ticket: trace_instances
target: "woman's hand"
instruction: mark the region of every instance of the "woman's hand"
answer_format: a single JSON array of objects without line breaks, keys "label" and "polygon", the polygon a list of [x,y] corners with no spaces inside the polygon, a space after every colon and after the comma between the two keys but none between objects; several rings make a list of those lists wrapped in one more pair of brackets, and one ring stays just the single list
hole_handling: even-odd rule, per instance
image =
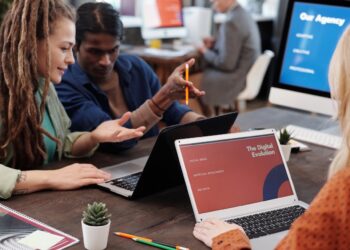
[{"label": "woman's hand", "polygon": [[79,188],[83,186],[102,183],[109,180],[112,176],[110,174],[100,170],[91,164],[80,164],[76,163],[57,170],[45,171],[48,175],[48,185],[50,189],[59,190],[68,190],[75,189]]},{"label": "woman's hand", "polygon": [[213,239],[217,236],[221,234],[232,230],[237,229],[244,231],[241,227],[235,224],[229,224],[223,221],[216,219],[209,219],[199,223],[197,223],[194,228],[193,235],[198,239],[205,243],[208,247],[212,246]]},{"label": "woman's hand", "polygon": [[95,130],[91,132],[91,135],[93,139],[96,143],[111,142],[119,142],[143,136],[143,132],[145,131],[145,127],[143,126],[139,127],[135,129],[131,129],[123,127],[122,125],[126,123],[130,118],[131,113],[130,112],[126,112],[120,119],[114,120],[106,121],[100,124]]},{"label": "woman's hand", "polygon": [[110,174],[103,171],[90,164],[80,164],[76,163],[56,170],[38,170],[22,171],[18,179],[15,187],[13,191],[14,194],[23,194],[35,192],[41,190],[49,189],[58,190],[68,190],[75,189],[79,188],[83,186],[102,183],[109,180],[112,176]]}]

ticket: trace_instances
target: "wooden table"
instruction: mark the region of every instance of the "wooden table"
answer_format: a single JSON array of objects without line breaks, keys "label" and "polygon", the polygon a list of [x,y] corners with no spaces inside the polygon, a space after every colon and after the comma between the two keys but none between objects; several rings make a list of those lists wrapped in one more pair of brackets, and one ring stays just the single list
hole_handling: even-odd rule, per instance
[{"label": "wooden table", "polygon": [[[94,201],[102,201],[106,203],[112,215],[111,231],[120,231],[148,237],[170,243],[177,243],[192,249],[209,249],[191,235],[195,221],[185,186],[181,186],[143,198],[131,201],[114,194],[101,190],[94,185],[80,190],[68,191],[45,191],[23,196],[15,196],[6,201],[2,201],[3,204],[76,237],[82,241],[70,249],[83,249],[81,226],[81,214],[86,205]],[[333,156],[334,150],[312,145],[310,145],[312,151],[293,154],[288,164],[300,199],[307,202],[311,201],[325,181],[327,169],[330,162],[329,158]],[[273,108],[265,108],[239,115],[237,122],[243,130],[254,127],[273,127],[278,128],[291,123],[317,129],[324,125],[332,125],[328,118],[319,116],[312,116],[298,112]],[[99,167],[110,165],[147,154],[154,141],[154,137],[140,142],[135,148],[117,155],[102,153],[98,152],[93,158],[80,160],[82,162],[90,162]],[[108,249],[151,249],[150,247],[135,243],[130,240],[117,237],[111,234],[109,238]],[[56,168],[74,162],[73,160],[66,160],[49,165],[48,168]]]}]

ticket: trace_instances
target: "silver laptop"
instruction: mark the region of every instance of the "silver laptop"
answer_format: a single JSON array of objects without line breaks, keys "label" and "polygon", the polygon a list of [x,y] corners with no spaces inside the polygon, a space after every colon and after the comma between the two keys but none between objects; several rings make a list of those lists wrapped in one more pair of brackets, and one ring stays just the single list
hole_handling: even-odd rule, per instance
[{"label": "silver laptop", "polygon": [[199,136],[206,136],[227,133],[237,117],[237,112],[234,112],[211,118],[204,119],[185,124],[171,126],[167,127],[160,132],[149,156],[139,158],[119,164],[104,168],[102,169],[112,174],[112,180],[98,185],[99,186],[126,197],[132,198],[139,197],[154,193],[183,183],[183,178],[177,157],[174,142],[177,139]]},{"label": "silver laptop", "polygon": [[208,218],[219,218],[242,226],[250,239],[254,249],[273,249],[286,233],[293,221],[309,206],[305,203],[298,200],[293,183],[276,136],[275,129],[262,130],[197,138],[176,140],[175,145],[196,220],[198,222]]}]

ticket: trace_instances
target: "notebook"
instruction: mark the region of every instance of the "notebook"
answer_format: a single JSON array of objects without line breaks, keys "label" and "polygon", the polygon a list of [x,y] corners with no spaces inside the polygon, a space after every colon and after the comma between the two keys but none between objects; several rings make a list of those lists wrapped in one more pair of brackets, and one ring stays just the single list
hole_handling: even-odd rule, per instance
[{"label": "notebook", "polygon": [[304,212],[308,205],[298,199],[288,168],[285,161],[274,129],[261,130],[230,134],[197,138],[176,140],[175,144],[182,171],[190,198],[196,221],[198,222],[208,218],[218,218],[241,225],[245,230],[251,241],[253,249],[273,249],[286,233],[293,221]]},{"label": "notebook", "polygon": [[176,153],[174,142],[177,139],[202,136],[213,135],[227,133],[237,117],[237,111],[219,116],[195,121],[190,123],[166,127],[160,132],[149,156],[139,158],[119,164],[103,168],[104,171],[111,173],[113,179],[98,185],[120,195],[131,198],[140,197],[170,188],[183,183],[183,179]]},{"label": "notebook", "polygon": [[57,250],[64,249],[79,242],[77,238],[58,230],[32,218],[27,216],[0,203],[0,249],[32,250],[33,249],[44,249]]}]

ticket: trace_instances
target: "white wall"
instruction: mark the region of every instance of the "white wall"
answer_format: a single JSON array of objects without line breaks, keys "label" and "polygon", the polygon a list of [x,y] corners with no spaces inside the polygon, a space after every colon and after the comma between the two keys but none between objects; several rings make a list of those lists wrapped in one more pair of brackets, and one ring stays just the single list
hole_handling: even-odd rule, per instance
[{"label": "white wall", "polygon": [[[277,15],[280,0],[264,0],[263,6],[262,9],[262,15],[267,16],[271,16],[276,17]],[[252,9],[249,6],[251,1],[253,0],[238,0],[238,1],[242,6],[248,10]]]}]

